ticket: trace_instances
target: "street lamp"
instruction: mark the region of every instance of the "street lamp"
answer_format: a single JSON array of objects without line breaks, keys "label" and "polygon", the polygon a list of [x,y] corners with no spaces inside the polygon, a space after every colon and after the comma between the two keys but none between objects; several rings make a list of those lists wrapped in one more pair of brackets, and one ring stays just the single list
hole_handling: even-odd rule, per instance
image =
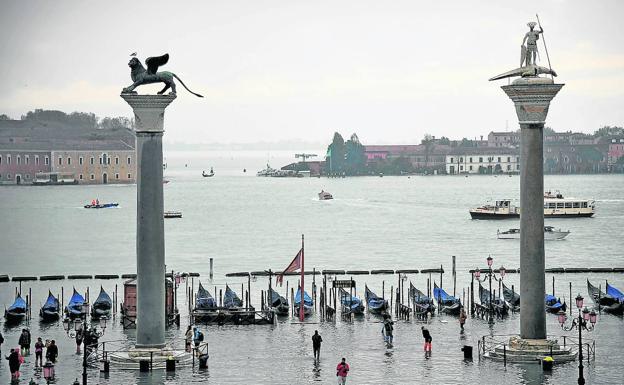
[{"label": "street lamp", "polygon": [[[92,342],[103,335],[106,329],[107,317],[103,316],[99,318],[99,319],[97,324],[88,324],[80,318],[73,320],[66,318],[63,321],[63,327],[68,337],[75,338],[77,333],[84,330],[83,345],[84,343],[83,354],[83,363],[82,384],[87,385],[87,353],[88,347],[92,347]],[[88,304],[84,304],[82,310],[85,315],[88,313]],[[96,330],[99,325],[100,330]],[[96,343],[96,350],[97,348],[97,341]]]},{"label": "street lamp", "polygon": [[[573,330],[574,328],[578,329],[579,335],[579,370],[578,385],[584,385],[585,381],[583,371],[583,360],[582,337],[582,330],[590,331],[594,330],[595,325],[597,321],[597,315],[594,310],[590,311],[585,307],[583,309],[583,301],[584,299],[579,293],[575,299],[579,314],[578,313],[578,318],[573,319],[571,325],[568,327],[565,326],[566,318],[566,313],[560,310],[558,313],[558,321],[562,329],[568,331]],[[592,325],[588,326],[588,321]]]},{"label": "street lamp", "polygon": [[[501,287],[502,281],[506,273],[506,269],[502,266],[499,268],[499,272],[500,278],[497,278],[493,271],[492,267],[494,260],[491,255],[486,258],[488,269],[487,274],[487,278],[489,282],[489,298],[488,309],[489,307],[488,316],[488,324],[494,324],[493,313],[493,303],[492,282],[492,278],[499,282],[499,296],[500,298]],[[480,279],[481,274],[480,269],[476,268],[474,272],[474,277],[477,281],[482,282]],[[485,281],[485,277],[483,281]]]}]

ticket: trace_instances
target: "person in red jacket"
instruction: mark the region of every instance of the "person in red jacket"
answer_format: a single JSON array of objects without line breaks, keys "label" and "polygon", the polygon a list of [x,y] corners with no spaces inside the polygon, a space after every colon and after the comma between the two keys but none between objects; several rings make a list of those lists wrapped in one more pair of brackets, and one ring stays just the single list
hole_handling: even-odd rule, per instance
[{"label": "person in red jacket", "polygon": [[336,371],[337,369],[338,385],[342,385],[346,384],[346,378],[350,369],[348,364],[346,363],[346,359],[343,357],[341,361],[337,366]]}]

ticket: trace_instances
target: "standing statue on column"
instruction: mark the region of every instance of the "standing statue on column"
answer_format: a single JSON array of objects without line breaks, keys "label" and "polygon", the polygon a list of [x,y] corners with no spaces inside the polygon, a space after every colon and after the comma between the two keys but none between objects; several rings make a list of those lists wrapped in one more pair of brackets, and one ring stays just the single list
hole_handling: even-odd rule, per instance
[{"label": "standing statue on column", "polygon": [[522,42],[520,67],[534,65],[536,64],[537,48],[537,41],[539,38],[539,34],[543,34],[543,27],[539,31],[533,30],[538,23],[530,22],[527,24],[530,29],[525,35]]}]

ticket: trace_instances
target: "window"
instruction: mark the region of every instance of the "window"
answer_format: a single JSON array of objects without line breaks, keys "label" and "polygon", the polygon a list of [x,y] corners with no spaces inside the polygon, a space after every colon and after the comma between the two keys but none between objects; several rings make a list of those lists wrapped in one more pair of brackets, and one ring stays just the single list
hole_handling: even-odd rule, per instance
[{"label": "window", "polygon": [[67,164],[70,165],[71,165],[71,157],[68,157],[67,160]]},{"label": "window", "polygon": [[59,157],[58,160],[58,164],[61,165],[62,165],[62,157]]},{"label": "window", "polygon": [[544,209],[547,209],[548,207],[548,203],[544,203]]},{"label": "window", "polygon": [[511,161],[511,157],[507,157],[507,162],[510,163]]},{"label": "window", "polygon": [[129,155],[127,158],[127,164],[130,165],[131,163],[131,158]]},{"label": "window", "polygon": [[35,164],[38,165],[39,165],[39,157],[37,154],[35,157]]},{"label": "window", "polygon": [[473,166],[471,164],[469,167],[470,172],[471,171],[473,170]]},{"label": "window", "polygon": [[99,164],[102,165],[103,163],[103,161],[102,157],[99,157]]},{"label": "window", "polygon": [[463,171],[463,165],[460,165],[460,171]]},{"label": "window", "polygon": [[90,157],[90,164],[93,165],[94,163],[94,157],[92,157],[94,156]]},{"label": "window", "polygon": [[17,161],[17,165],[20,165],[21,163],[21,156],[19,155],[18,154],[16,159]]},{"label": "window", "polygon": [[[582,208],[586,208],[588,207],[588,203],[586,202],[582,202]],[[9,176],[10,178],[10,175]]]},{"label": "window", "polygon": [[115,165],[119,165],[119,157],[115,157]]},{"label": "window", "polygon": [[127,175],[128,180],[129,179],[131,179],[131,175],[129,172]]},{"label": "window", "polygon": [[483,161],[483,157],[479,157],[479,163],[482,163]]},{"label": "window", "polygon": [[501,157],[498,157],[498,163],[502,162],[501,161]]},{"label": "window", "polygon": [[94,180],[95,178],[94,174],[91,174],[90,177],[91,180]]},{"label": "window", "polygon": [[110,162],[107,162],[107,154],[103,154],[101,158],[100,159],[100,164],[107,164]]},{"label": "window", "polygon": [[79,177],[80,180],[83,180],[83,174],[80,174]]},{"label": "window", "polygon": [[0,154],[0,164],[2,164],[2,157]]},{"label": "window", "polygon": [[519,162],[519,157],[516,157],[516,162],[520,163]]},{"label": "window", "polygon": [[26,155],[25,158],[25,164],[28,165],[29,163],[30,158],[29,155]]},{"label": "window", "polygon": [[573,202],[573,208],[580,208],[580,202]]},{"label": "window", "polygon": [[510,171],[511,169],[511,165],[507,165],[507,170]]},{"label": "window", "polygon": [[11,163],[11,157],[10,153],[7,157],[7,164],[10,165]]},{"label": "window", "polygon": [[572,202],[566,202],[565,204],[565,208],[572,208]]},{"label": "window", "polygon": [[450,159],[450,163],[453,163],[454,159],[452,156]]},{"label": "window", "polygon": [[564,207],[564,203],[562,202],[558,203],[556,203],[556,207],[559,209],[563,209]]},{"label": "window", "polygon": [[45,156],[45,160],[44,161],[45,165],[49,165],[49,157],[47,156]]},{"label": "window", "polygon": [[556,207],[556,203],[549,203],[548,206],[549,209],[555,209]]},{"label": "window", "polygon": [[26,174],[25,177],[26,179],[30,179],[30,174]]},{"label": "window", "polygon": [[119,175],[117,172],[115,175],[115,179],[118,180],[119,179]]},{"label": "window", "polygon": [[520,165],[518,163],[516,169],[519,170],[520,169]]},{"label": "window", "polygon": [[111,163],[111,159],[109,156],[107,159],[107,163],[106,164],[110,165]]},{"label": "window", "polygon": [[472,157],[468,158],[470,159],[470,163],[474,162],[473,161],[473,158]]},{"label": "window", "polygon": [[7,174],[7,180],[11,180],[12,176],[11,178],[11,174]]},{"label": "window", "polygon": [[79,158],[79,165],[83,165],[83,160],[84,160],[82,156],[80,157]]},{"label": "window", "polygon": [[460,163],[463,163],[463,157],[460,157]]}]

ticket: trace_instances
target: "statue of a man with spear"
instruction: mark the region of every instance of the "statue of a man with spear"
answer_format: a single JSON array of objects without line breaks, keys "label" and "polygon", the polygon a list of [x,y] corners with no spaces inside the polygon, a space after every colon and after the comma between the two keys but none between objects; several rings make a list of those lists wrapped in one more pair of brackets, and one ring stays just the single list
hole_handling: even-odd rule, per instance
[{"label": "statue of a man with spear", "polygon": [[530,29],[525,35],[522,43],[521,56],[521,60],[520,67],[534,65],[536,64],[537,48],[537,40],[539,39],[539,35],[543,33],[543,27],[540,26],[540,30],[536,30],[534,29],[537,24],[536,22],[530,22],[527,24]]}]

